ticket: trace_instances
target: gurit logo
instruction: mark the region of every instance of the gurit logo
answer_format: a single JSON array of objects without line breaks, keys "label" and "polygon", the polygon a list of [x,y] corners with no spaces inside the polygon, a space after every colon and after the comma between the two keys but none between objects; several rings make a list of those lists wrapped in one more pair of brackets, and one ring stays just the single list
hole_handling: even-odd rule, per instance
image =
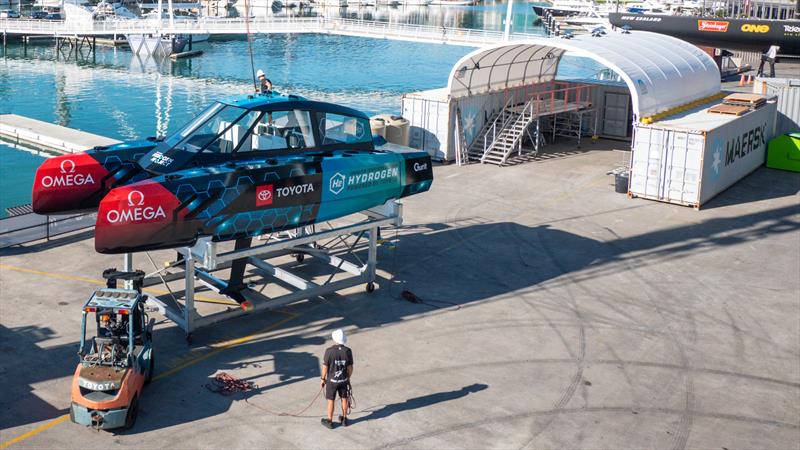
[{"label": "gurit logo", "polygon": [[55,187],[68,187],[79,186],[96,183],[90,173],[86,175],[79,173],[75,173],[76,169],[76,164],[71,159],[65,159],[60,164],[60,175],[53,176],[49,175],[42,177],[41,182],[42,186],[46,188]]},{"label": "gurit logo", "polygon": [[147,221],[162,218],[166,218],[165,212],[159,204],[157,207],[149,206],[145,206],[145,194],[137,190],[133,190],[128,193],[127,200],[127,208],[119,210],[111,210],[106,213],[106,218],[109,223],[134,222]]},{"label": "gurit logo", "polygon": [[417,172],[425,170],[429,169],[428,168],[428,164],[426,163],[422,163],[422,164],[415,162],[413,166],[414,171]]}]

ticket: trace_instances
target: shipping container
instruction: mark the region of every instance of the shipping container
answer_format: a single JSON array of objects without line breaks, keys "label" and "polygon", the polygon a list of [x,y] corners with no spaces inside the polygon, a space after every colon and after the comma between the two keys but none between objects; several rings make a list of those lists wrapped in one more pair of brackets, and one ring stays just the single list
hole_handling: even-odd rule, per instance
[{"label": "shipping container", "polygon": [[739,116],[707,112],[708,108],[715,105],[718,101],[667,118],[648,125],[638,123],[634,125],[629,195],[689,206],[697,208],[765,163],[767,143],[773,136],[776,116],[776,101],[769,101],[762,107]]},{"label": "shipping container", "polygon": [[800,131],[800,79],[772,78],[764,78],[758,77],[755,81],[753,87],[755,93],[764,95],[768,97],[777,96],[777,115],[775,133],[777,135]]},{"label": "shipping container", "polygon": [[426,150],[434,159],[445,161],[452,160],[454,154],[448,150],[452,129],[450,125],[450,102],[447,88],[441,88],[426,91],[404,94],[402,98],[402,116],[410,121],[410,130],[409,147]]}]

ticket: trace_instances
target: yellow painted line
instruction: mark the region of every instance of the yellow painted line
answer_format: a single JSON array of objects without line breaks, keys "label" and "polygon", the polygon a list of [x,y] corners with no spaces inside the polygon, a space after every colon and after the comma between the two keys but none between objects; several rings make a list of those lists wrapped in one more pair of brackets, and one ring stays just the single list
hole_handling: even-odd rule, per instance
[{"label": "yellow painted line", "polygon": [[[5,264],[0,264],[0,269],[5,269],[44,276],[52,278],[59,278],[105,286],[105,282],[99,280],[56,273],[35,270],[13,266]],[[195,301],[207,303],[211,303],[232,306],[239,306],[238,303],[216,299],[200,296],[195,296]],[[144,292],[152,293],[158,295],[166,295],[170,292],[151,289],[143,289]]]},{"label": "yellow painted line", "polygon": [[[284,311],[278,311],[288,315],[285,319],[281,320],[258,332],[242,337],[219,342],[210,345],[213,350],[193,358],[165,372],[159,374],[152,379],[154,381],[171,376],[186,368],[208,359],[234,346],[246,343],[258,337],[263,334],[273,330],[288,322],[301,316],[303,314],[297,314]],[[69,415],[67,414],[55,419],[24,434],[0,444],[0,450],[34,436],[44,431],[69,419]],[[5,264],[0,267],[6,268]],[[29,269],[23,269],[24,272]]]},{"label": "yellow painted line", "polygon": [[70,280],[84,282],[101,285],[105,285],[105,283],[98,280],[62,274],[41,271],[13,266],[5,264],[0,264],[0,269],[5,269],[28,273],[45,276],[53,278],[67,279]]},{"label": "yellow painted line", "polygon": [[69,419],[69,414],[64,415],[59,417],[26,433],[10,440],[0,444],[0,449],[6,448],[14,444],[36,435],[40,433]]}]

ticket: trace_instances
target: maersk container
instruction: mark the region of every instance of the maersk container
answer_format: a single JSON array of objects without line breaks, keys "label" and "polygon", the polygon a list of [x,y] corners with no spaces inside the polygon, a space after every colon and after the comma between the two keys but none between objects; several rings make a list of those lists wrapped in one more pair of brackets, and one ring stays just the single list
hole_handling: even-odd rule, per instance
[{"label": "maersk container", "polygon": [[776,104],[773,99],[760,108],[739,116],[707,112],[711,104],[668,117],[663,120],[646,125],[639,123],[635,124],[632,148],[629,195],[699,208],[712,198],[765,163],[767,143],[773,136],[776,117]]}]

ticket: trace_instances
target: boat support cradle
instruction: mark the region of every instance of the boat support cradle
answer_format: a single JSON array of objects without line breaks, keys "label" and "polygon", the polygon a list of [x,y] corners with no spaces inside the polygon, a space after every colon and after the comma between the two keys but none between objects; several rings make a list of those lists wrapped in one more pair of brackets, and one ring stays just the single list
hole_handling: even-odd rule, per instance
[{"label": "boat support cradle", "polygon": [[[147,304],[184,330],[189,344],[194,330],[228,319],[261,310],[271,310],[296,302],[321,296],[365,283],[367,292],[373,292],[376,274],[379,227],[400,226],[402,222],[402,205],[396,201],[389,201],[383,206],[363,211],[350,217],[362,216],[356,223],[317,224],[298,228],[282,238],[269,238],[266,243],[238,249],[224,251],[208,238],[199,240],[193,247],[177,248],[178,260],[170,263],[170,271],[148,276],[143,283],[145,287],[160,284],[167,286],[167,282],[183,280],[183,293],[170,289],[169,296],[150,296]],[[215,292],[225,295],[229,288],[228,283],[213,273],[231,267],[235,261],[246,261],[262,278],[246,284],[236,291],[238,297],[247,300],[242,303],[226,303],[227,309],[202,315],[197,311],[195,294],[198,284]],[[273,259],[293,254],[297,263],[303,263],[310,256],[309,264],[322,263],[328,267],[327,276],[322,282],[306,279],[286,263],[278,265]],[[281,295],[270,297],[255,289],[273,282],[290,292]],[[366,248],[366,261],[362,261],[356,253]]]}]

